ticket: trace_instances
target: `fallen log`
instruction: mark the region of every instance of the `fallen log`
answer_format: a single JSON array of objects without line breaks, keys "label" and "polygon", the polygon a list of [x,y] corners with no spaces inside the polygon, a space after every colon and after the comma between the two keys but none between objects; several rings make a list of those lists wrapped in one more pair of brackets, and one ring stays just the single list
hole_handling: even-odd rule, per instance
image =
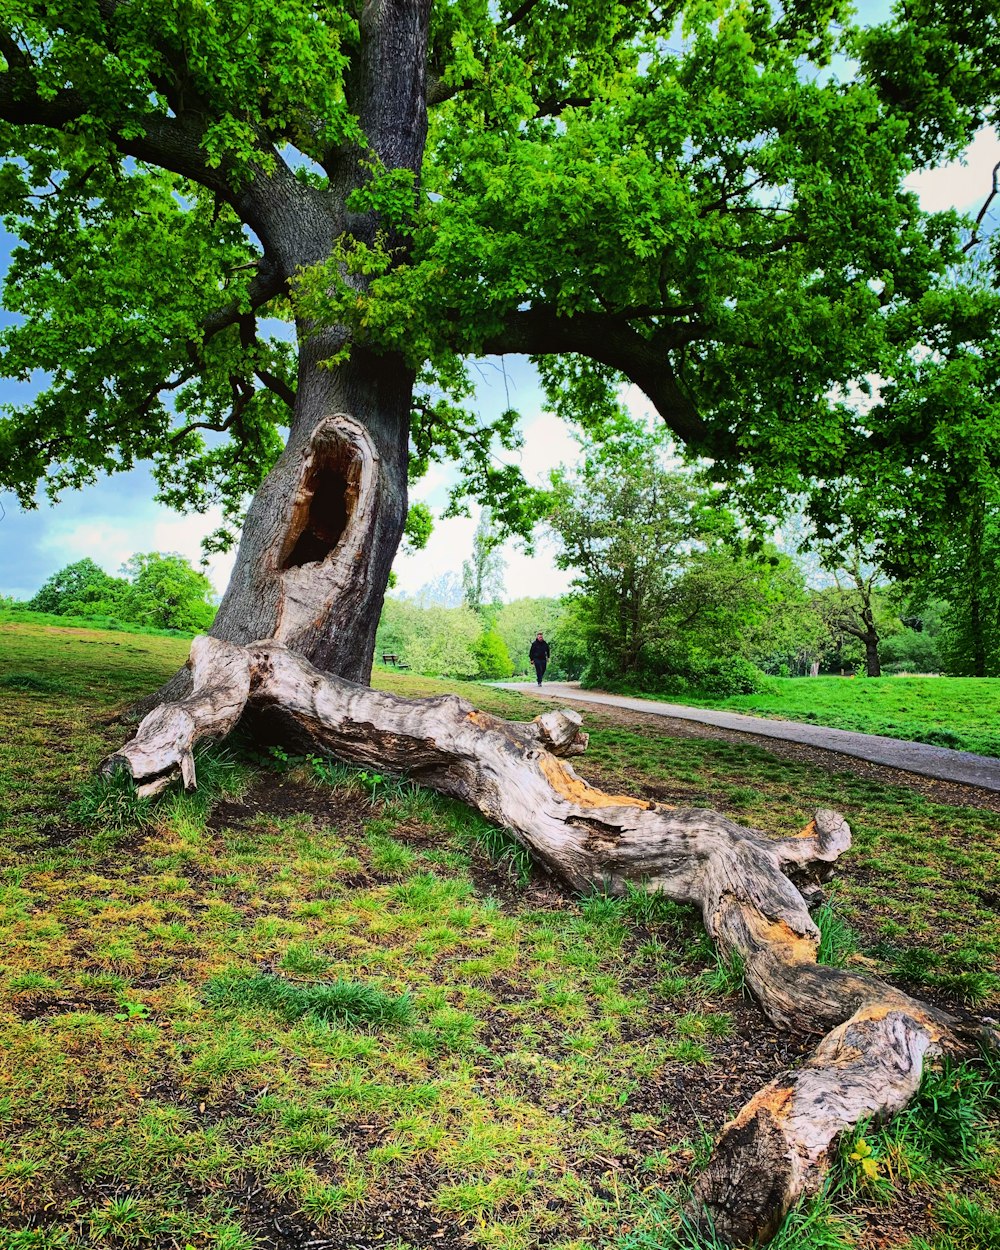
[{"label": "fallen log", "polygon": [[681,809],[596,789],[580,778],[564,758],[587,748],[578,712],[548,712],[529,723],[508,722],[478,710],[457,695],[407,700],[322,673],[278,641],[241,646],[201,636],[191,646],[191,694],[148,714],[131,741],[103,762],[104,771],[127,767],[142,794],[157,793],[179,775],[187,789],[195,787],[194,748],[201,740],[224,737],[246,712],[263,719],[290,744],[328,752],[347,762],[398,772],[469,805],[512,832],[543,867],[574,890],[619,893],[636,886],[697,907],[722,959],[740,958],[749,987],[770,1019],[781,1026],[824,1036],[808,1060],[758,1093],[723,1130],[709,1165],[696,1184],[691,1213],[733,1246],[768,1241],[795,1200],[821,1186],[838,1135],[859,1123],[897,1113],[916,1093],[925,1059],[977,1036],[998,1039],[982,1025],[922,1003],[875,978],[817,964],[818,933],[802,891],[811,894],[851,843],[848,823],[833,811],[820,810],[804,831],[775,840],[706,809]]}]

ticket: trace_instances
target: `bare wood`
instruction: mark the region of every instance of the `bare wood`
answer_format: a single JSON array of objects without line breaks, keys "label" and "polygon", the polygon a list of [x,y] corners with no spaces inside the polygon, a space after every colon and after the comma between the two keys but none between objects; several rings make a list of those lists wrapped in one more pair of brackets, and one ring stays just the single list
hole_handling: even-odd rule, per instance
[{"label": "bare wood", "polygon": [[188,663],[193,691],[180,701],[164,703],[151,711],[140,723],[133,739],[103,763],[102,770],[108,773],[124,763],[136,781],[139,796],[149,797],[165,789],[179,774],[187,791],[196,788],[194,748],[201,740],[225,737],[234,727],[245,709],[250,691],[250,655],[242,649],[201,635],[193,641]]},{"label": "bare wood", "polygon": [[821,1185],[837,1135],[864,1120],[896,1114],[914,1096],[925,1058],[985,1029],[913,999],[875,978],[816,964],[819,934],[804,900],[850,845],[850,828],[839,814],[821,809],[805,829],[778,841],[705,809],[676,809],[628,796],[607,794],[581,779],[563,757],[586,749],[578,712],[548,712],[529,724],[502,721],[454,695],[411,701],[324,674],[274,639],[245,646],[202,638],[191,647],[192,694],[159,709],[142,721],[135,739],[105,763],[127,765],[143,793],[153,793],[178,774],[194,785],[192,752],[199,738],[223,736],[245,708],[279,723],[288,740],[357,764],[396,771],[473,806],[514,834],[549,871],[576,890],[600,888],[616,894],[635,886],[699,906],[709,934],[723,957],[739,956],[749,985],[768,1017],[782,1026],[825,1036],[804,1066],[783,1074],[753,1098],[723,1131],[711,1163],[696,1185],[694,1212],[734,1245],[767,1240],[795,1200]]},{"label": "bare wood", "polygon": [[898,1006],[876,999],[865,1003],[851,1018],[828,1033],[802,1067],[782,1074],[754,1096],[722,1131],[710,1162],[697,1181],[691,1214],[732,1246],[765,1243],[776,1233],[786,1213],[798,1198],[816,1190],[827,1170],[836,1138],[845,1130],[870,1119],[887,1119],[902,1110],[918,1090],[924,1059],[956,1041],[939,1014],[901,996]]}]

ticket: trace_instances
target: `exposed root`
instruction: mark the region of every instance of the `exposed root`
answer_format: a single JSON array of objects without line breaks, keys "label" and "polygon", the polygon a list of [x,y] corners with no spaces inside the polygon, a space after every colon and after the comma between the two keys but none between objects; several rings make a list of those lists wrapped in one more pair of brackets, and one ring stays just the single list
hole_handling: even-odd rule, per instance
[{"label": "exposed root", "polygon": [[821,1185],[838,1134],[867,1119],[894,1115],[913,1097],[926,1057],[959,1045],[972,1033],[999,1040],[979,1025],[928,1006],[869,976],[816,964],[819,935],[801,891],[812,892],[850,845],[850,829],[841,815],[822,809],[800,833],[775,841],[709,810],[665,808],[627,796],[609,795],[590,786],[561,758],[586,749],[576,712],[548,712],[528,724],[502,721],[453,696],[410,701],[322,674],[279,642],[265,641],[246,647],[200,637],[191,652],[192,693],[178,702],[162,705],[143,720],[133,741],[105,761],[105,769],[127,765],[143,794],[156,793],[178,774],[188,788],[195,785],[193,750],[200,739],[228,734],[246,707],[278,721],[292,739],[360,765],[391,769],[466,802],[511,831],[542,865],[574,889],[619,892],[636,885],[700,907],[707,930],[722,956],[739,955],[749,986],[773,1022],[823,1037],[808,1061],[759,1092],[723,1131],[710,1164],[696,1185],[693,1211],[733,1245],[760,1243],[773,1235],[792,1203]]}]

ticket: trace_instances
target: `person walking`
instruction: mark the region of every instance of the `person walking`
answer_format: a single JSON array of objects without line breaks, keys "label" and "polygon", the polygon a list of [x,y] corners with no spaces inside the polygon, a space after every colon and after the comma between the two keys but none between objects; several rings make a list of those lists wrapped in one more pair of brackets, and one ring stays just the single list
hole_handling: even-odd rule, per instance
[{"label": "person walking", "polygon": [[529,658],[535,669],[537,677],[537,684],[541,688],[544,673],[546,669],[550,653],[550,646],[544,639],[543,634],[540,630],[530,647]]}]

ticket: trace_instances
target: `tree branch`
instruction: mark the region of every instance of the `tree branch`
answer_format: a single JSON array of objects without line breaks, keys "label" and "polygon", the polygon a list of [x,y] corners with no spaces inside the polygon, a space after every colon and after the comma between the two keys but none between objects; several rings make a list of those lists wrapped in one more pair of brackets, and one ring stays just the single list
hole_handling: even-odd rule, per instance
[{"label": "tree branch", "polygon": [[[204,342],[230,326],[239,323],[248,312],[252,313],[287,290],[287,278],[281,266],[266,254],[256,262],[257,273],[251,282],[244,299],[230,304],[205,318],[202,324]],[[249,310],[245,307],[248,299]]]},{"label": "tree branch", "polygon": [[[208,187],[228,200],[233,201],[233,189],[221,169],[210,169],[200,148],[204,127],[193,124],[190,118],[161,116],[151,113],[133,116],[126,113],[118,121],[118,127],[110,132],[108,138],[119,152],[163,167]],[[69,87],[50,96],[41,94],[30,72],[31,62],[25,57],[13,64],[4,47],[10,68],[6,74],[0,75],[0,119],[15,125],[65,131],[91,110],[92,102],[76,89]],[[142,125],[146,135],[126,138],[120,133],[125,122]]]},{"label": "tree branch", "polygon": [[[140,110],[123,106],[114,116],[108,116],[108,100],[95,100],[70,85],[52,96],[39,92],[30,59],[15,44],[8,33],[0,37],[0,47],[8,61],[8,71],[0,75],[0,120],[15,125],[71,133],[79,120],[95,110],[106,118],[106,142],[118,153],[167,170],[205,187],[231,206],[242,221],[253,229],[268,250],[278,252],[275,243],[290,215],[305,216],[321,194],[299,183],[273,146],[258,134],[256,170],[236,170],[225,161],[218,165],[211,164],[202,144],[211,117],[204,106],[185,111],[182,99],[174,92],[174,116],[154,111],[148,99]],[[315,223],[312,233],[325,234],[321,223]]]},{"label": "tree branch", "polygon": [[525,0],[522,4],[511,13],[505,25],[505,29],[511,29],[517,25],[536,7],[540,0]]},{"label": "tree branch", "polygon": [[255,374],[265,387],[270,390],[287,405],[290,409],[294,409],[296,398],[296,390],[289,385],[276,375],[265,369],[255,368]]},{"label": "tree branch", "polygon": [[723,191],[717,199],[701,207],[698,215],[703,217],[714,211],[726,208],[730,200],[740,196],[746,195],[753,189],[766,181],[766,175],[762,174],[756,178],[729,191]]},{"label": "tree branch", "polygon": [[170,434],[169,441],[175,443],[179,442],[192,432],[201,429],[216,432],[226,432],[232,424],[234,415],[231,411],[229,418],[220,424],[213,422],[191,422],[180,429]]},{"label": "tree branch", "polygon": [[545,116],[558,117],[568,108],[586,108],[595,103],[596,96],[572,96],[563,98],[552,98],[534,101],[538,116]]},{"label": "tree branch", "polygon": [[10,69],[27,69],[31,64],[31,57],[17,43],[9,31],[4,30],[0,32],[0,50]]},{"label": "tree branch", "polygon": [[668,357],[668,351],[701,334],[700,328],[685,323],[664,327],[651,339],[641,336],[622,314],[584,313],[561,317],[549,308],[534,308],[508,314],[502,329],[481,345],[485,354],[522,353],[537,356],[577,353],[616,369],[641,388],[677,437],[702,451],[716,456],[734,451],[728,436],[710,428],[682,387]]},{"label": "tree branch", "polygon": [[605,793],[590,786],[562,758],[586,750],[579,713],[551,710],[528,725],[501,721],[451,694],[417,702],[361,687],[319,671],[277,639],[242,645],[202,636],[191,645],[191,691],[177,701],[161,704],[142,721],[134,739],[101,763],[104,775],[127,769],[143,794],[158,794],[178,774],[189,791],[196,787],[194,748],[199,741],[228,735],[248,707],[288,741],[357,765],[395,770],[472,807],[509,831],[546,868],[574,890],[619,895],[636,889],[697,905],[721,960],[741,959],[747,984],[770,1019],[783,1027],[826,1035],[810,1057],[757,1094],[724,1130],[712,1159],[698,1180],[689,1213],[701,1227],[713,1226],[727,1245],[757,1245],[771,1238],[793,1202],[821,1187],[840,1134],[874,1118],[887,1118],[905,1107],[918,1088],[925,1059],[973,1040],[996,1048],[1000,1039],[993,1024],[937,1009],[858,971],[818,964],[819,934],[801,891],[826,876],[851,842],[850,828],[839,814],[822,808],[801,832],[775,840],[708,810],[667,808],[648,800]]},{"label": "tree branch", "polygon": [[969,241],[962,249],[963,253],[967,253],[980,242],[979,230],[993,201],[1000,193],[1000,162],[997,162],[992,172],[992,189],[985,201],[982,208],[977,216]]}]

